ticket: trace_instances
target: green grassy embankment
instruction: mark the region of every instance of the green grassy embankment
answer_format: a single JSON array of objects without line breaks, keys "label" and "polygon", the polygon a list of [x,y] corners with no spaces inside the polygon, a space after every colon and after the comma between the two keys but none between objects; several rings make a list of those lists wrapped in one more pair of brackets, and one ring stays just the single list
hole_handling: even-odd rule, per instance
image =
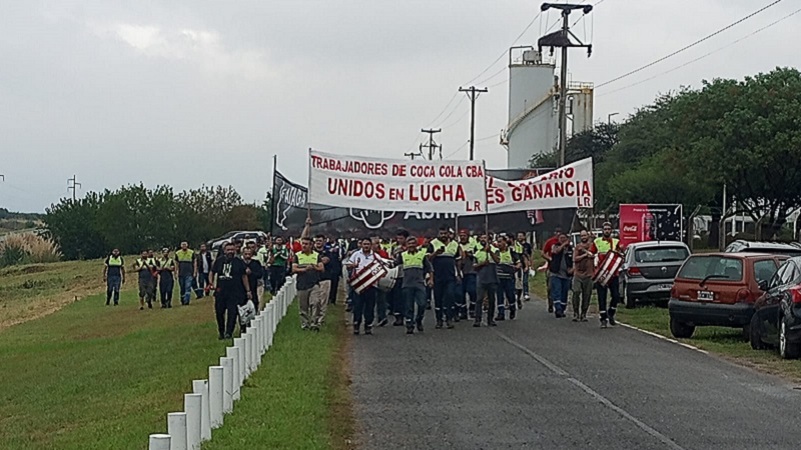
[{"label": "green grassy embankment", "polygon": [[[76,303],[73,292],[104,291],[102,281],[81,283],[99,275],[97,262],[78,262],[5,269],[0,286],[18,286],[16,293],[0,289],[5,308],[13,308],[17,322],[25,319],[24,309],[32,304],[49,304],[69,292],[70,301],[55,313],[0,329],[0,449],[144,449],[149,433],[166,431],[166,413],[183,410],[183,394],[191,390],[191,380],[207,378],[208,365],[216,364],[229,343],[218,341],[211,299],[192,300],[191,306],[139,311],[133,283],[128,282],[119,307],[105,307],[105,293],[90,295]],[[330,308],[331,319],[326,330],[318,335],[298,333],[297,311],[294,307],[281,323],[273,346],[260,368],[247,383],[233,415],[228,417],[224,428],[216,431],[209,448],[241,448],[241,439],[257,443],[248,448],[344,448],[351,431],[343,332],[340,309]],[[26,283],[34,288],[20,288]],[[173,304],[179,303],[175,294]]]}]

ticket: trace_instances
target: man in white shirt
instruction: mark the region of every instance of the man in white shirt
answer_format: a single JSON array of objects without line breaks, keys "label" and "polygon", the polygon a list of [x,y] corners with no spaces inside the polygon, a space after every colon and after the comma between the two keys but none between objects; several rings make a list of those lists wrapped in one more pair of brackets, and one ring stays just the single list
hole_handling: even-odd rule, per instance
[{"label": "man in white shirt", "polygon": [[[359,335],[361,325],[363,320],[364,326],[364,334],[368,335],[372,334],[372,328],[376,303],[377,288],[373,286],[365,289],[360,294],[353,292],[353,302],[352,306],[354,334]],[[372,242],[370,238],[365,238],[360,241],[360,249],[352,254],[345,264],[353,273],[357,273],[369,265],[376,259],[376,255],[372,250]]]}]

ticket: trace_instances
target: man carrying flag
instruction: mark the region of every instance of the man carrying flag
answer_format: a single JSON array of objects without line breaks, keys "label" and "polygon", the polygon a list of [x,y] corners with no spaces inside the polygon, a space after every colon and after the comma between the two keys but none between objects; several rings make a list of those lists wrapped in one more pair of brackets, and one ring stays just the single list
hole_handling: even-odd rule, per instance
[{"label": "man carrying flag", "polygon": [[371,335],[375,309],[377,291],[376,284],[380,278],[386,274],[386,269],[372,250],[373,244],[371,239],[367,237],[362,239],[360,243],[361,248],[353,253],[346,262],[346,267],[354,274],[351,278],[350,283],[353,289],[353,302],[352,306],[354,334],[359,335],[362,322],[364,326],[364,334]]},{"label": "man carrying flag", "polygon": [[[598,304],[600,315],[601,327],[605,328],[609,325],[616,326],[615,316],[617,304],[620,302],[619,278],[616,272],[605,285],[596,282],[596,288],[598,299]],[[590,253],[598,255],[598,267],[602,267],[606,259],[615,252],[620,252],[620,246],[619,240],[611,237],[612,228],[609,222],[603,223],[603,235],[595,240],[590,249]],[[607,293],[611,293],[611,301],[607,311]]]}]

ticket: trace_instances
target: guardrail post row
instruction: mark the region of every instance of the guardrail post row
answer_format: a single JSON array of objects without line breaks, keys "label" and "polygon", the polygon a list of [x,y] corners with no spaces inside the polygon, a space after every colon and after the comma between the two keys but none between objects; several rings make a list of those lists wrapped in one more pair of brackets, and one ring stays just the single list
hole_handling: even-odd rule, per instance
[{"label": "guardrail post row", "polygon": [[240,396],[241,378],[241,370],[239,366],[239,351],[237,347],[226,347],[226,356],[233,359],[233,389],[232,398],[234,401],[239,400]]},{"label": "guardrail post row", "polygon": [[207,441],[211,439],[210,411],[209,410],[209,399],[208,380],[193,380],[193,393],[197,394],[201,394],[202,398],[201,403],[202,403],[201,410],[201,441]]},{"label": "guardrail post row", "polygon": [[220,357],[220,364],[223,368],[223,410],[224,414],[232,413],[233,407],[233,359],[228,357]]},{"label": "guardrail post row", "polygon": [[169,434],[151,434],[149,437],[149,443],[148,450],[170,450],[171,438]]},{"label": "guardrail post row", "polygon": [[212,366],[209,368],[210,418],[212,430],[218,428],[223,424],[223,409],[224,369],[220,366]]},{"label": "guardrail post row", "polygon": [[202,422],[202,394],[184,394],[184,408],[186,415],[186,448],[189,450],[200,450]]},{"label": "guardrail post row", "polygon": [[176,412],[167,414],[167,433],[171,436],[170,450],[188,450],[187,443],[187,414],[184,412]]}]

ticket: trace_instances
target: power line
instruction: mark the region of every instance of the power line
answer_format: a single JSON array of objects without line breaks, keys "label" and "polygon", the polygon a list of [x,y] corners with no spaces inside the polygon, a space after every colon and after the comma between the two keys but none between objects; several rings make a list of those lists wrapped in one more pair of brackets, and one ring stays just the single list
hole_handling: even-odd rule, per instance
[{"label": "power line", "polygon": [[445,156],[445,159],[447,159],[454,155],[464,148],[469,144],[469,141],[465,141],[461,146],[452,152]]},{"label": "power line", "polygon": [[595,86],[595,90],[632,75],[668,59],[689,49],[725,31],[770,8],[783,1],[784,0],[776,0],[771,3],[724,27],[680,49],[638,68],[619,76]]},{"label": "power line", "polygon": [[714,54],[731,47],[749,38],[786,20],[801,12],[801,8],[775,21],[752,32],[730,43],[680,65],[655,75],[639,81],[605,93],[598,95],[598,97],[602,97],[608,95],[625,90],[629,88],[634,87],[683,68]]},{"label": "power line", "polygon": [[[459,102],[455,105],[448,115],[443,118],[439,123],[443,123],[447,121],[458,109],[459,106],[464,102],[465,98],[463,97],[462,97]],[[459,94],[457,90],[457,95]]]}]

